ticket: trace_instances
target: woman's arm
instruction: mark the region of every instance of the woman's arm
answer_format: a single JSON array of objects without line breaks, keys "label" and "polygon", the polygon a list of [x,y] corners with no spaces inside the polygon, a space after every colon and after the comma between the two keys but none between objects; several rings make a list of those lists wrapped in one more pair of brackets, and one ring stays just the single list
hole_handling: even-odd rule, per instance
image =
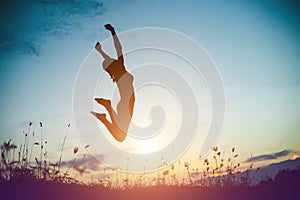
[{"label": "woman's arm", "polygon": [[117,53],[118,59],[118,60],[122,62],[123,65],[124,62],[122,50],[122,47],[118,37],[114,29],[114,27],[109,24],[107,24],[106,23],[105,28],[111,32],[113,39],[115,48]]},{"label": "woman's arm", "polygon": [[95,46],[95,49],[102,55],[105,60],[108,59],[112,59],[102,50],[101,45],[98,41]]}]

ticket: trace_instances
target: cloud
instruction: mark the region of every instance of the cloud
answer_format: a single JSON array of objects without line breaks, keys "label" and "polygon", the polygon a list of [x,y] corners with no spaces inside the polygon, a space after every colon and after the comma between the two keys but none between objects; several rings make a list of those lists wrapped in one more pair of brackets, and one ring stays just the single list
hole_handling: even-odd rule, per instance
[{"label": "cloud", "polygon": [[39,0],[43,8],[44,14],[47,20],[43,25],[44,31],[54,35],[65,35],[77,28],[78,29],[80,28],[80,24],[83,23],[83,19],[86,20],[86,18],[94,17],[100,15],[105,11],[103,3],[93,0],[82,1],[80,0],[67,0],[63,1],[59,0]]},{"label": "cloud", "polygon": [[24,55],[31,55],[35,57],[40,57],[43,53],[44,44],[49,36],[60,37],[68,35],[81,29],[84,24],[92,18],[103,14],[105,10],[104,4],[96,0],[88,0],[84,1],[78,0],[67,0],[63,1],[57,0],[29,0],[31,1],[13,2],[7,2],[1,10],[0,8],[1,14],[0,51],[9,51]]},{"label": "cloud", "polygon": [[247,162],[254,162],[259,161],[270,160],[275,159],[289,155],[289,154],[293,152],[290,150],[285,150],[277,152],[270,154],[265,154],[253,157],[250,158],[245,161]]},{"label": "cloud", "polygon": [[40,48],[39,44],[34,43],[33,41],[29,40],[26,38],[21,39],[14,34],[9,34],[11,35],[6,34],[8,35],[2,35],[0,38],[1,43],[0,47],[1,51],[13,51],[19,54],[29,54],[39,58],[40,55]]},{"label": "cloud", "polygon": [[[91,155],[86,155],[83,157],[78,159],[66,161],[62,161],[61,166],[64,167],[83,167],[90,170],[95,171],[101,170],[100,169],[101,163],[98,159]],[[104,158],[104,155],[100,155],[100,157]],[[97,157],[99,157],[98,155]]]}]

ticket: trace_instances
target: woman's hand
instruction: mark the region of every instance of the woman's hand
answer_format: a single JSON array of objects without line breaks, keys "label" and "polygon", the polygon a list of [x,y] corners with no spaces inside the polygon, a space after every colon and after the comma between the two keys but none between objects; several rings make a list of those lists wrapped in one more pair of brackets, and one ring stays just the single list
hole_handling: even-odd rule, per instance
[{"label": "woman's hand", "polygon": [[98,41],[95,46],[95,49],[99,51],[103,48],[102,47],[100,43]]},{"label": "woman's hand", "polygon": [[104,26],[107,30],[112,31],[114,31],[114,27],[110,24],[105,24]]}]

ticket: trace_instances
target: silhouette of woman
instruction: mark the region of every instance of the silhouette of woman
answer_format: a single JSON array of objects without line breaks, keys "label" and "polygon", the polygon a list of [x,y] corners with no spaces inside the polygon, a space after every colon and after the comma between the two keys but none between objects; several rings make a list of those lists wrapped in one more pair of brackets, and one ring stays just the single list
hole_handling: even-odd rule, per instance
[{"label": "silhouette of woman", "polygon": [[111,118],[111,122],[107,120],[106,115],[103,113],[91,112],[94,116],[104,124],[111,134],[117,141],[121,142],[125,140],[127,133],[128,128],[132,118],[134,108],[135,98],[134,90],[133,85],[133,75],[126,71],[124,64],[124,60],[122,51],[122,47],[113,26],[107,24],[103,26],[111,32],[113,39],[118,58],[117,60],[110,57],[103,51],[100,43],[98,42],[96,43],[95,48],[102,56],[104,60],[102,64],[103,68],[110,76],[113,82],[116,82],[120,95],[120,100],[117,106],[117,112],[115,112],[111,105],[111,101],[107,99],[101,98],[95,98],[96,102],[104,107],[108,112]]}]

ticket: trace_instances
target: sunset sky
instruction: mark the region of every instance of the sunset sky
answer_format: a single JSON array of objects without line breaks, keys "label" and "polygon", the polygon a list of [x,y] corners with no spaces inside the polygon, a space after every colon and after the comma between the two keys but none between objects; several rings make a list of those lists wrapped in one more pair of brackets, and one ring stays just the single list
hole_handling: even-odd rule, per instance
[{"label": "sunset sky", "polygon": [[[85,58],[91,53],[96,42],[102,42],[110,36],[102,26],[107,23],[113,24],[118,32],[145,27],[158,27],[171,29],[185,34],[204,47],[218,68],[223,80],[226,96],[226,115],[223,130],[219,139],[215,144],[228,152],[234,145],[237,149],[242,163],[252,155],[252,161],[258,161],[257,165],[272,163],[291,158],[296,155],[300,155],[300,105],[300,28],[299,5],[296,1],[201,1],[133,1],[103,1],[91,0],[85,1],[27,0],[25,1],[13,1],[1,4],[0,59],[0,108],[1,112],[0,139],[1,143],[11,139],[17,144],[23,143],[23,130],[27,131],[29,121],[33,122],[33,128],[38,138],[40,134],[39,121],[43,122],[43,138],[48,141],[49,158],[57,159],[68,123],[72,123],[68,132],[65,152],[66,158],[72,153],[71,149],[75,146],[83,147],[75,128],[72,106],[73,85],[78,71]],[[197,141],[183,158],[188,161],[197,160],[199,155],[197,145],[202,141]]]}]

